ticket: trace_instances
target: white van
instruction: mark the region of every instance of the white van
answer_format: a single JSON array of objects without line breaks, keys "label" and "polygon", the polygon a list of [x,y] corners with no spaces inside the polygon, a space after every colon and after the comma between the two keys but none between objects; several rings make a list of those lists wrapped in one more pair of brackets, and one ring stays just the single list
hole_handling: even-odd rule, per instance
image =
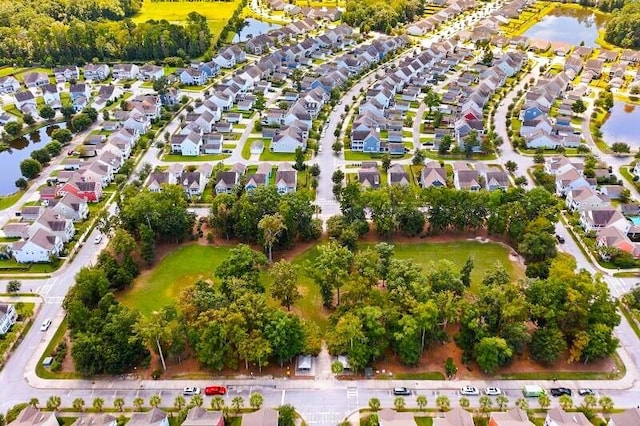
[{"label": "white van", "polygon": [[545,394],[545,390],[541,387],[537,385],[525,385],[523,388],[523,393],[524,397],[538,397],[543,394]]}]

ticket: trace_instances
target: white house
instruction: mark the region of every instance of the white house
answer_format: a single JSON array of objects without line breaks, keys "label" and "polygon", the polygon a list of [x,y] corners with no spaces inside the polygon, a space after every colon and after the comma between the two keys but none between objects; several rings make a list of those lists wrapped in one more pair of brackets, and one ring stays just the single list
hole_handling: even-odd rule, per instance
[{"label": "white house", "polygon": [[281,194],[295,192],[297,187],[297,172],[293,169],[291,165],[287,163],[281,163],[278,167],[276,174],[275,185],[276,183],[277,191]]},{"label": "white house", "polygon": [[43,229],[38,229],[30,238],[13,243],[11,250],[12,254],[17,262],[22,263],[36,263],[49,262],[51,256],[58,256],[63,248],[63,242],[61,238],[47,230]]},{"label": "white house", "polygon": [[114,79],[132,79],[136,78],[139,72],[139,67],[134,64],[115,64],[112,69],[112,75]]},{"label": "white house", "polygon": [[273,138],[270,148],[272,152],[287,153],[294,153],[297,148],[306,149],[306,143],[301,130],[293,126],[284,129],[276,135]]},{"label": "white house", "polygon": [[592,424],[582,412],[565,412],[561,407],[557,407],[549,409],[543,426],[590,426]]},{"label": "white house", "polygon": [[83,72],[85,80],[90,81],[94,80],[99,81],[104,80],[108,78],[110,74],[110,70],[108,64],[87,64],[84,68]]},{"label": "white house", "polygon": [[133,413],[130,420],[127,424],[131,426],[169,426],[168,416],[165,412],[157,408],[153,408],[147,412]]},{"label": "white house", "polygon": [[609,227],[614,227],[626,234],[631,227],[631,222],[622,215],[618,210],[611,208],[598,208],[596,209],[586,210],[581,212],[580,217],[580,224],[586,232],[597,231]]},{"label": "white house", "polygon": [[0,78],[0,92],[5,93],[13,93],[19,90],[20,84],[18,80],[13,76],[8,76]]},{"label": "white house", "polygon": [[173,153],[178,153],[184,156],[196,156],[200,155],[203,141],[201,135],[190,130],[187,134],[176,134],[171,137],[171,145]]},{"label": "white house", "polygon": [[179,77],[182,84],[191,85],[202,85],[206,83],[207,77],[206,73],[202,70],[191,68],[186,68],[180,73]]},{"label": "white house", "polygon": [[586,186],[575,189],[568,192],[566,198],[565,202],[568,209],[573,210],[581,211],[599,208],[610,207],[610,198],[607,196],[599,193],[590,187]]},{"label": "white house", "polygon": [[0,335],[6,334],[14,323],[16,322],[17,318],[17,314],[13,304],[0,303]]}]

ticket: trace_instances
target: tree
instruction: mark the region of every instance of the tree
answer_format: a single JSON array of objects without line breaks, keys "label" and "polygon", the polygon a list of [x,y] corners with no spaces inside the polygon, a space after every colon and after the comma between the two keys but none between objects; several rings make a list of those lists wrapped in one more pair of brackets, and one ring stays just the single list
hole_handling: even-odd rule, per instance
[{"label": "tree", "polygon": [[544,153],[536,152],[534,155],[533,160],[535,164],[543,164],[545,161]]},{"label": "tree", "polygon": [[332,150],[334,151],[335,155],[339,155],[343,148],[343,143],[337,140],[332,145]]},{"label": "tree", "polygon": [[75,132],[79,132],[88,128],[92,124],[92,120],[87,114],[83,113],[79,113],[74,116],[71,121],[71,125]]},{"label": "tree", "polygon": [[42,118],[46,120],[50,120],[54,118],[55,116],[55,111],[51,106],[47,105],[45,105],[39,110],[39,114]]},{"label": "tree", "polygon": [[51,411],[57,411],[61,405],[61,399],[59,396],[55,395],[54,396],[50,396],[47,401],[46,404],[47,409]]},{"label": "tree", "polygon": [[313,177],[317,177],[321,174],[321,170],[318,164],[316,163],[310,166],[309,171],[309,172]]},{"label": "tree", "polygon": [[192,396],[189,403],[189,406],[194,407],[200,407],[202,406],[204,401],[202,395],[198,394]]},{"label": "tree", "polygon": [[295,162],[294,166],[293,166],[296,170],[301,171],[305,169],[305,163],[304,165],[305,158],[304,149],[303,151],[302,147],[298,146],[295,151]]},{"label": "tree", "polygon": [[268,252],[268,258],[270,263],[272,263],[272,250],[273,246],[278,240],[278,235],[287,229],[287,228],[280,213],[274,213],[276,214],[264,216],[258,223],[258,229],[262,231],[262,237],[263,243]]},{"label": "tree", "polygon": [[56,140],[60,142],[60,143],[64,145],[68,143],[72,140],[72,133],[69,129],[63,128],[59,128],[54,130],[53,130],[51,134],[51,138]]},{"label": "tree", "polygon": [[259,92],[256,96],[253,106],[254,110],[259,112],[259,118],[262,118],[262,114],[266,107],[266,100],[264,94]]},{"label": "tree", "polygon": [[490,411],[493,404],[493,402],[490,396],[484,395],[479,398],[479,402],[482,413],[486,413]]},{"label": "tree", "polygon": [[423,165],[425,160],[426,156],[425,152],[421,149],[416,149],[416,150],[412,159],[412,164],[416,166],[419,165]]},{"label": "tree", "polygon": [[149,405],[154,408],[157,408],[161,403],[161,397],[159,394],[155,394],[151,396],[149,400]]},{"label": "tree", "polygon": [[502,411],[506,410],[509,400],[505,395],[498,395],[496,398],[496,402],[498,406],[498,408]]},{"label": "tree", "polygon": [[47,149],[38,149],[40,150],[35,150],[31,152],[30,157],[37,161],[43,166],[47,165],[50,161],[51,160],[51,156]]},{"label": "tree", "polygon": [[530,345],[531,358],[538,362],[547,365],[553,364],[566,349],[566,343],[562,332],[556,328],[539,328],[533,333]]},{"label": "tree", "polygon": [[183,395],[177,395],[174,400],[174,408],[178,411],[182,410],[186,405],[186,401]]},{"label": "tree", "polygon": [[406,402],[404,398],[400,396],[394,398],[394,406],[397,411],[400,411],[404,409],[406,405]]},{"label": "tree", "polygon": [[286,404],[278,407],[278,426],[295,426],[296,416],[295,408],[291,404]]},{"label": "tree", "polygon": [[237,396],[232,399],[231,405],[236,414],[238,414],[243,407],[244,405],[244,400],[241,396]]},{"label": "tree", "polygon": [[516,162],[511,160],[505,162],[505,168],[506,168],[508,172],[513,173],[518,169],[518,166]]},{"label": "tree", "polygon": [[255,410],[260,409],[264,402],[264,398],[262,394],[256,392],[252,392],[249,399],[249,404],[252,408],[257,409]]},{"label": "tree", "polygon": [[598,403],[602,409],[603,413],[608,413],[612,411],[614,407],[614,403],[611,397],[607,396],[603,396],[599,399]]},{"label": "tree", "polygon": [[457,373],[458,369],[455,364],[452,358],[448,357],[445,362],[445,373],[448,378],[452,377]]},{"label": "tree", "polygon": [[583,406],[589,409],[595,407],[597,404],[597,399],[595,395],[586,395],[583,400]]},{"label": "tree", "polygon": [[425,410],[428,403],[427,397],[423,395],[418,395],[416,398],[416,402],[421,412]]},{"label": "tree", "polygon": [[161,96],[166,94],[168,89],[168,82],[167,77],[163,76],[159,78],[158,78],[153,81],[153,89],[157,94]]},{"label": "tree", "polygon": [[211,408],[215,411],[220,411],[224,408],[225,402],[224,398],[218,395],[213,398],[211,402]]},{"label": "tree", "polygon": [[582,99],[578,99],[572,104],[571,108],[574,113],[575,114],[579,114],[577,115],[584,113],[587,109],[586,105]]},{"label": "tree", "polygon": [[113,404],[115,409],[121,412],[122,411],[125,404],[124,398],[120,397],[116,397],[114,400]]},{"label": "tree", "polygon": [[389,169],[391,165],[391,158],[389,154],[388,153],[384,153],[382,157],[382,167],[385,172],[387,172]]},{"label": "tree", "polygon": [[133,399],[132,403],[133,407],[134,405],[135,411],[142,411],[142,407],[144,406],[144,402],[143,398],[139,397],[137,397]]},{"label": "tree", "polygon": [[82,412],[84,407],[85,403],[84,399],[80,398],[75,398],[72,403],[72,406],[75,411]]},{"label": "tree", "polygon": [[92,403],[93,408],[97,411],[101,413],[104,406],[104,399],[99,397],[95,397]]},{"label": "tree", "polygon": [[289,262],[283,259],[272,265],[270,272],[274,280],[270,289],[272,297],[277,300],[290,311],[290,308],[301,296],[297,286],[297,272],[294,266]]},{"label": "tree", "polygon": [[495,337],[484,337],[475,347],[476,361],[485,374],[492,374],[500,367],[510,361],[513,354],[512,350],[503,338]]},{"label": "tree", "polygon": [[335,184],[342,184],[343,180],[344,180],[345,176],[343,171],[339,169],[336,169],[332,175],[332,182]]},{"label": "tree", "polygon": [[349,271],[353,258],[353,254],[346,248],[332,241],[327,244],[318,246],[318,250],[319,254],[313,265],[309,267],[309,274],[320,288],[324,306],[330,307],[332,305],[333,293],[333,289],[337,289],[337,304],[340,305],[340,289],[344,284],[348,276]]},{"label": "tree", "polygon": [[18,135],[21,132],[22,128],[22,122],[18,121],[10,121],[4,125],[4,129],[7,134],[14,137]]},{"label": "tree", "polygon": [[22,178],[18,178],[15,182],[15,185],[18,189],[23,190],[24,190],[28,187],[28,183],[27,180],[21,177]]},{"label": "tree", "polygon": [[538,398],[538,402],[541,409],[542,408],[544,410],[548,408],[550,406],[551,402],[550,398],[549,397],[546,393],[542,393]]},{"label": "tree", "polygon": [[440,411],[444,412],[449,410],[450,406],[450,399],[445,395],[439,395],[436,399],[436,405]]},{"label": "tree", "polygon": [[20,164],[20,169],[23,176],[28,179],[32,179],[39,175],[42,169],[42,164],[32,158],[28,158],[23,160]]},{"label": "tree", "polygon": [[38,408],[39,403],[39,399],[37,398],[30,398],[28,405],[32,406],[34,408]]},{"label": "tree", "polygon": [[630,146],[627,144],[623,142],[616,142],[611,145],[611,150],[615,153],[617,154],[628,153],[630,152]]},{"label": "tree", "polygon": [[475,147],[479,146],[478,134],[476,130],[472,130],[465,136],[464,136],[462,141],[464,146],[464,152],[466,158],[470,158],[474,151]]},{"label": "tree", "polygon": [[516,406],[517,407],[525,411],[526,411],[529,409],[529,405],[528,401],[524,398],[520,398],[518,399],[517,399],[515,404]]},{"label": "tree", "polygon": [[471,284],[471,272],[473,271],[474,265],[474,260],[472,256],[468,257],[460,272],[460,276],[463,284],[465,287],[469,288]]},{"label": "tree", "polygon": [[561,395],[559,398],[559,404],[562,408],[562,409],[566,411],[572,408],[573,408],[573,399],[568,395]]},{"label": "tree", "polygon": [[468,397],[462,397],[460,398],[459,399],[459,403],[460,407],[465,409],[470,407],[470,401]]},{"label": "tree", "polygon": [[448,153],[453,143],[453,140],[451,136],[447,134],[442,139],[438,147],[438,154],[440,155],[444,155]]},{"label": "tree", "polygon": [[370,399],[369,398],[368,405],[370,409],[370,410],[375,412],[380,410],[381,406],[381,401],[377,398],[374,397]]},{"label": "tree", "polygon": [[45,148],[50,155],[51,157],[59,155],[62,151],[62,144],[55,140],[53,140],[46,145],[45,144]]},{"label": "tree", "polygon": [[332,362],[331,366],[331,370],[333,374],[342,374],[344,371],[344,366],[342,363],[342,362],[335,360],[337,361]]},{"label": "tree", "polygon": [[10,280],[7,284],[6,288],[8,293],[18,293],[20,290],[21,286],[21,282],[17,280]]}]

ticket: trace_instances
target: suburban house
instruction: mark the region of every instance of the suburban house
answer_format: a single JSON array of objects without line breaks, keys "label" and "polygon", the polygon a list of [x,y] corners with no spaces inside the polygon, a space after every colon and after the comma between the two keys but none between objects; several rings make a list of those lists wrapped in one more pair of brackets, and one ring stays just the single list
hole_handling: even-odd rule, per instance
[{"label": "suburban house", "polygon": [[214,187],[216,194],[231,193],[233,189],[238,182],[239,178],[239,174],[233,171],[223,171],[218,173]]},{"label": "suburban house", "polygon": [[596,245],[601,248],[610,247],[629,253],[635,258],[640,258],[640,243],[632,242],[628,234],[615,227],[611,226],[611,227],[604,228],[598,231],[596,235]]},{"label": "suburban house", "polygon": [[565,412],[561,407],[556,407],[548,410],[547,415],[545,419],[544,426],[591,426],[592,424],[582,412]]},{"label": "suburban house", "polygon": [[473,191],[477,191],[482,189],[481,181],[481,177],[478,171],[469,169],[454,169],[454,187],[459,190],[461,189]]},{"label": "suburban house", "polygon": [[193,172],[184,172],[181,177],[179,183],[189,198],[195,197],[199,197],[204,191],[207,180],[200,172],[195,171]]},{"label": "suburban house", "polygon": [[171,136],[171,143],[172,153],[177,153],[186,156],[196,156],[200,155],[203,143],[202,136],[196,132],[188,130],[187,134],[176,134]]},{"label": "suburban house", "polygon": [[568,192],[565,201],[565,203],[568,209],[573,210],[582,211],[597,208],[601,208],[610,207],[610,197],[600,193],[588,186],[575,189]]},{"label": "suburban house", "polygon": [[70,241],[75,233],[75,228],[72,220],[64,218],[50,209],[46,209],[43,213],[32,225],[29,229],[29,235],[32,236],[39,230],[43,229],[59,237],[64,242]]},{"label": "suburban house", "polygon": [[159,79],[164,76],[164,72],[163,67],[152,64],[146,64],[138,69],[137,79],[145,81],[154,81]]},{"label": "suburban house", "polygon": [[388,174],[388,184],[391,185],[407,186],[410,182],[410,178],[408,174],[403,165],[399,164],[393,164],[387,172]]},{"label": "suburban house", "polygon": [[420,182],[422,187],[425,188],[432,186],[437,187],[446,187],[447,184],[446,173],[445,169],[441,166],[439,162],[435,161],[430,161],[423,168],[421,172]]},{"label": "suburban house", "polygon": [[36,100],[34,96],[31,91],[26,90],[26,91],[15,92],[14,97],[16,102],[16,106],[19,110],[25,114],[30,114],[35,115],[37,112],[36,104]]},{"label": "suburban house", "polygon": [[433,426],[474,426],[474,422],[471,413],[460,407],[454,407],[449,412],[439,413],[437,417],[433,419]]},{"label": "suburban house", "polygon": [[49,84],[42,86],[43,97],[45,104],[55,109],[59,109],[61,106],[61,100],[60,95],[58,91],[57,85],[53,84]]},{"label": "suburban house", "polygon": [[360,169],[359,168],[357,174],[358,178],[358,182],[365,188],[380,188],[380,174],[376,166],[376,162],[365,162]]},{"label": "suburban house", "polygon": [[383,426],[396,426],[411,425],[415,425],[414,414],[409,412],[399,412],[390,408],[383,408],[378,412],[378,416],[379,424]]},{"label": "suburban house", "polygon": [[58,421],[56,417],[55,412],[51,411],[45,412],[38,409],[30,405],[22,410],[14,421],[8,424],[8,426],[58,426]]},{"label": "suburban house", "polygon": [[62,239],[53,233],[45,229],[39,229],[27,239],[20,240],[12,244],[11,249],[12,254],[16,261],[20,263],[36,263],[49,262],[52,256],[58,256],[61,252],[63,248],[63,243]]},{"label": "suburban house", "polygon": [[113,415],[106,413],[82,413],[72,425],[75,426],[116,426],[118,420]]},{"label": "suburban house", "polygon": [[618,413],[613,413],[609,415],[610,419],[606,426],[615,426],[636,425],[640,425],[640,408],[636,407],[637,408],[631,408]]},{"label": "suburban house", "polygon": [[626,218],[618,210],[611,208],[599,208],[595,209],[587,210],[581,212],[580,217],[580,223],[586,233],[610,227],[614,227],[626,234],[631,227],[631,222]]},{"label": "suburban house", "polygon": [[27,88],[33,88],[40,87],[46,84],[49,84],[50,82],[48,75],[46,73],[38,72],[28,72],[23,75],[23,79],[24,83]]},{"label": "suburban house", "polygon": [[0,78],[0,92],[8,94],[13,93],[19,90],[20,86],[20,82],[13,76],[8,76]]},{"label": "suburban house", "polygon": [[0,303],[0,335],[4,335],[9,331],[11,327],[17,320],[17,314],[13,304]]},{"label": "suburban house", "polygon": [[134,64],[114,64],[112,70],[112,75],[114,79],[121,80],[126,80],[135,79],[139,72],[139,67]]},{"label": "suburban house", "polygon": [[281,163],[278,167],[276,173],[275,183],[277,188],[278,193],[282,194],[287,193],[295,192],[297,188],[297,172],[290,164],[286,163]]},{"label": "suburban house", "polygon": [[80,222],[85,220],[89,214],[88,203],[84,200],[71,193],[67,193],[62,198],[50,201],[48,206],[52,211],[61,216],[74,222]]},{"label": "suburban house", "polygon": [[102,195],[102,186],[100,182],[90,181],[84,181],[81,175],[74,175],[70,180],[57,190],[57,195],[62,196],[67,193],[71,193],[82,199],[85,199],[89,202],[96,202],[100,200]]},{"label": "suburban house", "polygon": [[489,426],[534,426],[534,424],[530,421],[526,412],[520,408],[514,407],[505,412],[492,412],[489,419]]},{"label": "suburban house", "polygon": [[242,415],[242,426],[278,426],[278,411],[272,408],[262,408],[252,413],[247,413]]},{"label": "suburban house", "polygon": [[66,82],[70,80],[78,80],[79,76],[80,76],[80,72],[77,66],[62,66],[60,67],[56,67],[53,71],[55,79],[57,83],[62,83]]},{"label": "suburban house", "polygon": [[84,66],[83,72],[85,80],[90,81],[100,81],[104,80],[108,78],[110,74],[110,67],[106,64],[88,64]]},{"label": "suburban house", "polygon": [[181,426],[224,426],[224,419],[220,411],[209,411],[199,406],[195,406],[189,409],[187,416]]},{"label": "suburban house", "polygon": [[159,408],[155,407],[149,411],[145,412],[137,412],[132,414],[130,419],[127,424],[133,426],[169,426],[169,422],[167,414]]},{"label": "suburban house", "polygon": [[271,152],[288,153],[294,153],[299,148],[306,151],[306,140],[304,132],[300,127],[294,126],[287,126],[275,135],[272,140],[270,148]]}]

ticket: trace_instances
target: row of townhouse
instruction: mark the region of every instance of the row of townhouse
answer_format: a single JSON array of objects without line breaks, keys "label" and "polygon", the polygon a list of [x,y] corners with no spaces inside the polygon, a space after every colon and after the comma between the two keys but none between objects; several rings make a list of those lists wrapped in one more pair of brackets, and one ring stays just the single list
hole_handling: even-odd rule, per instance
[{"label": "row of townhouse", "polygon": [[484,189],[491,191],[498,190],[505,190],[511,185],[509,175],[502,170],[490,168],[483,163],[475,163],[472,169],[467,162],[456,162],[453,166],[454,175],[453,179],[454,187],[459,190],[478,191]]},{"label": "row of townhouse", "polygon": [[212,173],[213,168],[211,164],[207,163],[203,163],[194,169],[188,168],[181,164],[173,163],[166,171],[157,171],[150,174],[146,186],[152,192],[160,192],[164,185],[180,185],[189,198],[199,198],[204,192],[205,187]]},{"label": "row of townhouse", "polygon": [[477,2],[474,0],[464,0],[453,3],[449,3],[447,7],[428,17],[409,24],[406,26],[406,30],[409,35],[418,36],[422,36],[436,29],[440,25],[455,17],[465,11],[473,8],[477,6]]},{"label": "row of townhouse", "polygon": [[611,199],[619,197],[622,189],[620,185],[607,185],[598,187],[596,178],[585,177],[583,171],[584,167],[582,163],[575,163],[563,156],[556,156],[546,160],[544,167],[545,171],[555,177],[557,195],[565,198],[565,204],[568,210],[579,212],[580,224],[586,233],[594,233],[598,247],[612,247],[629,253],[636,258],[640,258],[640,245],[637,241],[640,236],[640,227],[636,226],[627,216],[632,217],[640,214],[640,205],[624,205],[620,210],[612,206]]},{"label": "row of townhouse", "polygon": [[[260,186],[269,186],[274,167],[268,163],[261,163],[253,174],[247,176],[247,167],[241,163],[236,163],[228,170],[219,172],[216,176],[215,180],[214,189],[216,194],[233,193],[238,185],[243,185],[245,191],[249,191],[253,190]],[[278,193],[282,194],[295,192],[297,188],[297,171],[288,163],[279,163],[276,169],[274,183]]]},{"label": "row of townhouse", "polygon": [[[84,83],[70,84],[68,92],[71,104],[76,111],[80,111],[89,105],[91,94],[91,85]],[[25,114],[30,114],[34,116],[38,116],[37,99],[33,90],[21,90],[13,94],[15,100],[15,104],[18,109]],[[54,109],[60,109],[62,106],[61,97],[61,93],[67,91],[59,88],[57,84],[47,84],[39,86],[38,92],[42,94],[43,100],[46,105],[50,106]]]}]

